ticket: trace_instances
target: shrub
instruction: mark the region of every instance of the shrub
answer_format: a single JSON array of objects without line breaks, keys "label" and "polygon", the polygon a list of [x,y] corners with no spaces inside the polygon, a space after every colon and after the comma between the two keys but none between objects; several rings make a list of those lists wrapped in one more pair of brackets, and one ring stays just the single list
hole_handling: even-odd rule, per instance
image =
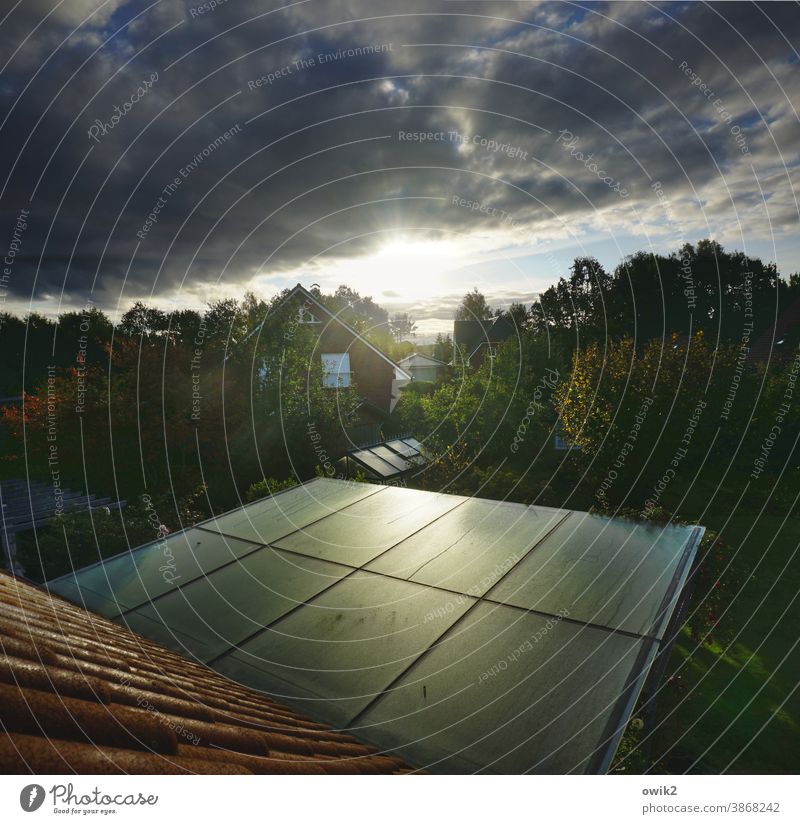
[{"label": "shrub", "polygon": [[297,485],[298,481],[293,478],[282,480],[277,480],[273,478],[266,478],[258,482],[251,484],[247,491],[245,498],[247,502],[252,502],[275,494],[283,490],[291,488]]}]

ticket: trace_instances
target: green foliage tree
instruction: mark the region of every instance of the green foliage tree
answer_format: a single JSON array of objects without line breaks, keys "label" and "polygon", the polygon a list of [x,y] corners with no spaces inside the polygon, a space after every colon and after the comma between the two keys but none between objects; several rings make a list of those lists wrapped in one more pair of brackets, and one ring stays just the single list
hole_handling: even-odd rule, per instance
[{"label": "green foliage tree", "polygon": [[444,363],[448,364],[452,361],[454,352],[453,349],[453,340],[449,333],[444,337],[440,332],[436,338],[434,345],[432,356]]},{"label": "green foliage tree", "polygon": [[364,334],[374,334],[380,336],[388,335],[388,313],[368,296],[362,296],[356,291],[347,285],[340,285],[332,295],[319,295],[327,307],[358,331]]},{"label": "green foliage tree", "polygon": [[411,336],[415,336],[417,325],[413,318],[406,313],[398,313],[393,315],[389,323],[390,329],[393,336],[398,343]]},{"label": "green foliage tree", "polygon": [[455,317],[456,320],[477,320],[486,319],[492,317],[492,311],[484,295],[475,286],[473,290],[465,294],[456,310]]}]

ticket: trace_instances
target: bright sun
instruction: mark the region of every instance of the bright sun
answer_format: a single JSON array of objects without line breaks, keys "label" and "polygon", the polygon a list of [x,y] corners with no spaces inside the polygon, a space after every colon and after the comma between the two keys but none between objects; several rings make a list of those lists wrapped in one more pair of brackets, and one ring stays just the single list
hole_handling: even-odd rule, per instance
[{"label": "bright sun", "polygon": [[336,265],[337,274],[347,278],[346,282],[361,286],[368,294],[370,290],[378,294],[388,292],[400,299],[414,301],[438,295],[444,287],[447,273],[468,263],[458,252],[456,244],[446,241],[418,241],[407,238],[393,238],[374,253],[357,259],[346,260]]}]

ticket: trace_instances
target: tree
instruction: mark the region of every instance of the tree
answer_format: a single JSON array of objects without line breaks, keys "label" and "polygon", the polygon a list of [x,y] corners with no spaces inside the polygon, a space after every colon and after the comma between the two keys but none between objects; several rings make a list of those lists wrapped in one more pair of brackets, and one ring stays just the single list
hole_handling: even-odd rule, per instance
[{"label": "tree", "polygon": [[[707,452],[726,457],[721,466],[740,450],[743,432],[749,434],[746,443],[760,443],[772,424],[768,411],[774,416],[774,400],[760,389],[760,377],[752,370],[737,371],[738,348],[730,345],[712,348],[701,331],[687,342],[675,336],[668,343],[656,338],[639,351],[630,337],[589,346],[574,353],[570,381],[560,386],[555,400],[567,439],[582,448],[577,458],[584,463],[587,474],[584,489],[587,497],[576,503],[582,508],[623,506],[644,510],[653,505],[665,507],[690,485],[699,469],[707,459]],[[733,386],[737,387],[732,406],[726,407]]]},{"label": "tree", "polygon": [[607,304],[613,281],[600,263],[594,257],[575,258],[568,278],[560,278],[557,284],[541,294],[536,316],[540,324],[567,343],[576,346],[602,337],[606,328],[614,319],[614,313],[608,310]]},{"label": "tree", "polygon": [[448,364],[453,360],[453,343],[452,338],[449,333],[444,337],[440,332],[436,338],[433,349],[433,357],[436,359]]},{"label": "tree", "polygon": [[520,302],[513,302],[503,315],[511,320],[515,328],[519,331],[523,330],[529,325],[530,315],[526,306]]},{"label": "tree", "polygon": [[406,313],[398,313],[393,316],[389,322],[391,332],[393,336],[398,343],[410,336],[415,336],[417,326],[415,321]]},{"label": "tree", "polygon": [[473,290],[465,294],[455,314],[455,320],[482,320],[492,317],[492,311],[484,295],[475,286]]},{"label": "tree", "polygon": [[368,296],[362,296],[351,288],[345,285],[340,285],[332,296],[319,295],[327,307],[358,331],[364,334],[370,333],[385,334],[388,330],[388,313]]},{"label": "tree", "polygon": [[168,323],[167,316],[161,309],[149,306],[138,300],[122,317],[119,326],[120,331],[124,334],[133,337],[147,337],[166,331]]}]

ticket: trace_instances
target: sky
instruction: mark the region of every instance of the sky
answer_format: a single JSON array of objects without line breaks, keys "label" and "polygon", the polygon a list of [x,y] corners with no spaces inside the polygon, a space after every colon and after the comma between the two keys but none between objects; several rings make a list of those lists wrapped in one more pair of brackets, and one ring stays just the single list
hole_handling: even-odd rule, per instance
[{"label": "sky", "polygon": [[23,0],[0,7],[0,295],[0,311],[55,313],[92,304],[116,318],[137,299],[168,308],[200,308],[211,300],[253,292],[268,298],[287,286],[319,284],[325,292],[345,283],[392,311],[410,311],[423,339],[452,328],[453,311],[463,293],[477,286],[495,307],[530,300],[565,273],[575,256],[593,255],[609,269],[638,249],[664,253],[706,237],[777,264],[783,275],[800,270],[798,211],[800,15],[795,4],[705,3],[547,3],[470,0],[372,0],[224,1]]}]

